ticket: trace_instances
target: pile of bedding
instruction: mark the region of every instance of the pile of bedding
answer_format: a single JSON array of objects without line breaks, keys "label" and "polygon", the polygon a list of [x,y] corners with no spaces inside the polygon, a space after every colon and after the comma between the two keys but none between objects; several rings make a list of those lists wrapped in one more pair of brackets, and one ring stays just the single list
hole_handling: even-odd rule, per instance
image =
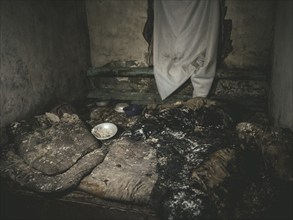
[{"label": "pile of bedding", "polygon": [[[231,190],[227,190],[228,184],[232,185],[235,180],[234,175],[237,171],[237,156],[238,152],[237,137],[234,131],[234,123],[230,116],[214,102],[203,99],[193,99],[186,102],[180,102],[162,105],[147,105],[143,115],[132,122],[118,138],[103,143],[109,151],[103,163],[97,166],[88,176],[83,179],[78,187],[79,189],[106,199],[149,205],[155,208],[162,219],[190,219],[204,217],[227,216],[231,207],[223,207],[234,202],[229,199]],[[212,210],[220,210],[219,212]]]},{"label": "pile of bedding", "polygon": [[157,180],[157,174],[156,170],[157,160],[156,150],[146,143],[140,142],[135,142],[123,137],[122,137],[105,144],[107,146],[108,152],[103,162],[99,165],[87,176],[82,180],[78,187],[79,189],[95,195],[101,198],[134,203],[143,205],[150,204],[150,199],[152,191]]},{"label": "pile of bedding", "polygon": [[1,176],[8,176],[19,184],[37,192],[48,193],[55,193],[60,191],[64,191],[77,186],[81,179],[87,174],[96,166],[103,161],[107,151],[106,147],[102,147],[99,143],[88,131],[85,125],[76,114],[65,114],[60,118],[56,115],[52,113],[48,113],[43,115],[37,116],[29,120],[25,120],[11,124],[9,129],[11,139],[13,140],[12,145],[3,150],[0,162],[0,166]]},{"label": "pile of bedding", "polygon": [[[133,140],[145,142],[151,145],[156,150],[158,163],[157,165],[158,179],[152,192],[152,201],[163,219],[182,219],[211,218],[219,215],[212,210],[219,210],[224,211],[219,206],[229,202],[224,201],[230,196],[219,196],[220,193],[228,194],[222,183],[229,180],[229,178],[235,170],[229,168],[229,166],[235,164],[237,150],[235,133],[233,131],[233,122],[230,116],[217,106],[215,102],[210,102],[204,99],[195,99],[187,102],[177,103],[165,106],[157,106],[146,111],[144,117],[127,131],[123,135]],[[217,187],[218,193],[213,189]]]},{"label": "pile of bedding", "polygon": [[[292,181],[292,169],[288,168],[292,157],[285,160],[287,169],[285,172],[281,163],[285,158],[280,158],[276,161],[271,149],[281,149],[292,144],[292,134],[287,135],[282,144],[277,137],[276,132],[267,133],[267,129],[248,122],[237,124],[227,111],[227,107],[217,102],[206,99],[197,98],[182,102],[146,105],[141,116],[128,117],[108,107],[92,107],[88,113],[88,118],[71,113],[54,114],[50,113],[35,117],[31,120],[14,123],[9,127],[14,141],[2,154],[0,165],[0,176],[7,176],[29,189],[39,192],[54,193],[71,189],[78,189],[94,195],[100,198],[149,206],[156,210],[161,219],[189,219],[212,218],[233,219],[263,217],[265,212],[273,206],[269,201],[274,201],[278,192],[276,184],[268,174],[268,163],[275,167],[275,173],[283,169],[279,176],[288,181]],[[119,131],[114,138],[100,142],[95,139],[90,132],[90,128],[101,122],[111,122],[118,125]],[[261,158],[263,151],[269,156],[265,164]],[[257,140],[262,136],[266,137],[263,142]]]}]

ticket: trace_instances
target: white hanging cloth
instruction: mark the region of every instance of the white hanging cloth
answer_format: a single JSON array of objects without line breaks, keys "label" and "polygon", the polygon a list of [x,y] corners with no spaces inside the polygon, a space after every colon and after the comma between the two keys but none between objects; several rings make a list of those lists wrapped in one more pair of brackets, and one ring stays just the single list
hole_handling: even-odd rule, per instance
[{"label": "white hanging cloth", "polygon": [[166,98],[185,82],[190,77],[194,90],[193,97],[207,97],[215,75],[216,67],[219,32],[219,21],[220,15],[219,0],[154,0],[154,41],[153,60],[155,78],[159,93],[162,99]]}]

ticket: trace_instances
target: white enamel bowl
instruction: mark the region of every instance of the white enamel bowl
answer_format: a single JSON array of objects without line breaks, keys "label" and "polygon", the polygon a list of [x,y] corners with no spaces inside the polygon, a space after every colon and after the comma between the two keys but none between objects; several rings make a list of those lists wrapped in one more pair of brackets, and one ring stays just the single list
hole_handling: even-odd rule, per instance
[{"label": "white enamel bowl", "polygon": [[91,132],[97,139],[102,140],[110,139],[112,137],[117,133],[118,129],[116,125],[112,123],[102,123],[97,125],[93,128],[92,128]]},{"label": "white enamel bowl", "polygon": [[120,113],[124,113],[124,110],[123,109],[129,105],[126,103],[118,103],[117,105],[116,103],[115,110],[115,111]]}]

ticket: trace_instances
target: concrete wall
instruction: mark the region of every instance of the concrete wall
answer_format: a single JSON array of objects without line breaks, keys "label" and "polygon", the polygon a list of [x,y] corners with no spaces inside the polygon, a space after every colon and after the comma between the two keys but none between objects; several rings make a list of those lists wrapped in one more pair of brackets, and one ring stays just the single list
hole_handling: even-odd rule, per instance
[{"label": "concrete wall", "polygon": [[123,61],[136,60],[139,66],[143,66],[147,64],[146,55],[148,50],[148,46],[142,35],[143,28],[147,18],[147,0],[87,0],[86,3],[90,38],[91,54],[91,62],[94,67],[100,67],[112,61]]},{"label": "concrete wall", "polygon": [[[130,60],[138,60],[142,65],[146,65],[147,42],[143,39],[142,32],[147,16],[147,0],[91,0],[87,0],[87,12],[91,45],[91,60],[93,66],[98,67],[114,60],[119,60],[123,61]],[[269,66],[270,53],[273,35],[273,18],[275,3],[273,0],[256,0],[244,1],[226,0],[227,12],[226,19],[232,19],[232,41],[233,50],[225,60],[225,64],[230,68],[265,68]]]},{"label": "concrete wall", "polygon": [[232,51],[225,60],[225,64],[230,68],[258,68],[262,69],[270,67],[270,57],[273,34],[274,15],[275,7],[275,1],[271,0],[256,0],[244,1],[226,0],[225,3],[227,7],[227,13],[225,19],[232,19],[232,30],[231,37],[233,50]]},{"label": "concrete wall", "polygon": [[1,50],[0,89],[0,113],[1,117],[0,128],[5,125],[15,120],[46,110],[47,107],[61,100],[71,100],[85,94],[86,88],[85,73],[89,66],[89,51],[88,32],[86,22],[85,4],[81,1],[0,1],[0,46]]},{"label": "concrete wall", "polygon": [[276,22],[274,40],[273,64],[271,81],[270,102],[269,104],[271,112],[270,112],[274,122],[276,126],[284,127],[289,128],[293,131],[293,61],[292,63],[293,57],[292,51],[293,45],[293,16],[292,12],[293,8],[293,1],[278,1],[276,18]]}]

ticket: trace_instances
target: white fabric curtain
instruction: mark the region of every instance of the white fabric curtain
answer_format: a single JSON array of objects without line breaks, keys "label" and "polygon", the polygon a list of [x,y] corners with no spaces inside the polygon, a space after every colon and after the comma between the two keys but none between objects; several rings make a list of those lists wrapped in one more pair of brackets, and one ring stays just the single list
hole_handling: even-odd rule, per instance
[{"label": "white fabric curtain", "polygon": [[154,42],[153,61],[155,78],[159,93],[162,99],[166,98],[185,82],[190,77],[194,90],[193,97],[207,97],[214,78],[216,69],[217,52],[219,32],[220,4],[219,0],[154,0]]}]

